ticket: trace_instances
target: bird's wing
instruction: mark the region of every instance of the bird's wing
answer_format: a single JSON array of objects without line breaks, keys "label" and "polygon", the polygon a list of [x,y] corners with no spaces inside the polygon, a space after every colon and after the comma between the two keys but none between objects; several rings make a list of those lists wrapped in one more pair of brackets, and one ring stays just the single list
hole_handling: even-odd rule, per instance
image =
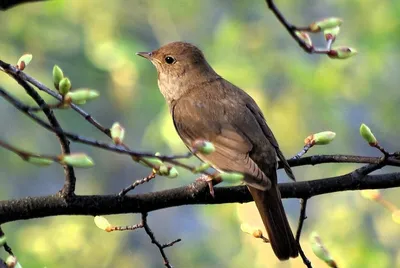
[{"label": "bird's wing", "polygon": [[251,112],[253,114],[261,128],[264,134],[275,149],[277,155],[279,159],[282,163],[286,173],[293,181],[296,181],[295,177],[288,163],[280,149],[277,141],[272,132],[268,126],[264,117],[261,111],[254,101],[251,101],[246,103],[246,105]]},{"label": "bird's wing", "polygon": [[207,104],[204,103],[204,98],[196,98],[192,96],[184,97],[172,105],[171,110],[175,127],[179,135],[186,145],[190,148],[193,141],[197,139],[204,139],[212,142],[216,149],[216,151],[208,155],[200,154],[196,154],[200,159],[209,163],[218,170],[230,172],[237,172],[245,174],[245,184],[261,190],[265,190],[271,188],[271,181],[253,160],[249,157],[249,153],[253,148],[252,144],[244,134],[237,127],[230,123],[225,116],[227,112],[225,109],[233,108],[225,105],[221,105],[218,100],[212,99],[207,99]]}]

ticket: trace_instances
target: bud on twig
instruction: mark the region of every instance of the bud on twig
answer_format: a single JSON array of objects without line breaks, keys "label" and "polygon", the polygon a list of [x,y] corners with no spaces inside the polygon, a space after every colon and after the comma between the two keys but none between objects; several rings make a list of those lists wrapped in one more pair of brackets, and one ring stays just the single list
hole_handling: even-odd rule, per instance
[{"label": "bud on twig", "polygon": [[259,238],[263,239],[264,242],[269,242],[267,238],[265,237],[264,236],[262,230],[258,228],[253,227],[246,223],[242,223],[240,227],[242,231],[253,236],[255,238]]},{"label": "bud on twig", "polygon": [[263,236],[263,234],[261,230],[259,229],[257,229],[253,231],[253,234],[252,232],[253,237],[258,238],[262,238]]},{"label": "bud on twig", "polygon": [[343,46],[339,47],[334,48],[327,53],[328,56],[333,59],[346,59],[355,55],[359,52],[353,48]]},{"label": "bud on twig", "polygon": [[[160,159],[152,157],[142,157],[142,160],[139,160],[139,163],[148,167],[154,168],[153,167],[153,166],[158,168],[162,166],[163,165],[165,165]],[[152,166],[149,165],[149,164],[154,165]]]},{"label": "bud on twig", "polygon": [[179,174],[176,168],[172,166],[173,167],[169,167],[162,163],[162,165],[157,169],[154,171],[159,175],[164,176],[170,178],[174,178],[178,177]]},{"label": "bud on twig", "polygon": [[110,130],[110,132],[112,139],[115,144],[120,145],[123,141],[125,133],[125,129],[117,122],[115,122],[112,126]]},{"label": "bud on twig", "polygon": [[94,218],[94,222],[97,227],[107,232],[111,232],[113,227],[105,217],[101,216],[95,216]]},{"label": "bud on twig", "polygon": [[68,165],[73,167],[84,168],[89,168],[94,166],[94,162],[93,161],[90,157],[83,153],[75,153],[67,155],[62,155],[60,158],[60,163]]},{"label": "bud on twig", "polygon": [[360,135],[368,142],[370,146],[376,146],[378,144],[377,140],[368,126],[363,123],[360,127]]},{"label": "bud on twig", "polygon": [[[176,178],[179,174],[179,173],[175,167],[165,165],[165,163],[159,159],[154,157],[142,157],[138,162],[143,165],[149,167],[153,168],[153,172],[159,175],[168,177],[169,178]],[[158,155],[158,153],[155,154]]]},{"label": "bud on twig", "polygon": [[193,172],[193,173],[197,174],[195,173],[200,173],[205,171],[209,168],[210,168],[211,165],[208,163],[204,163],[194,169]]},{"label": "bud on twig", "polygon": [[94,90],[84,89],[80,89],[82,90],[77,90],[72,92],[68,92],[65,96],[65,101],[68,102],[72,102],[76,104],[84,104],[88,101],[96,98],[100,95],[98,91]]},{"label": "bud on twig", "polygon": [[16,66],[19,70],[23,71],[26,67],[31,61],[32,59],[32,54],[26,54],[22,55],[19,59],[17,63],[17,66]]},{"label": "bud on twig", "polygon": [[219,177],[224,181],[235,183],[240,182],[244,179],[244,175],[240,173],[234,172],[223,172],[225,173],[221,173],[217,176]]},{"label": "bud on twig", "polygon": [[40,166],[47,166],[51,165],[54,161],[50,159],[46,158],[37,157],[33,156],[30,156],[26,158],[22,158],[26,161],[32,164]]},{"label": "bud on twig", "polygon": [[335,40],[340,31],[340,27],[333,27],[335,28],[331,28],[324,30],[324,36],[326,41],[331,40]]},{"label": "bud on twig", "polygon": [[312,32],[318,32],[322,30],[322,31],[327,29],[337,27],[341,25],[343,21],[342,20],[342,19],[334,17],[330,17],[332,18],[328,18],[318,21],[317,21],[311,24],[310,25],[309,27]]},{"label": "bud on twig", "polygon": [[307,45],[311,47],[312,45],[312,41],[309,35],[308,34],[308,33],[301,31],[295,31],[296,35],[307,44]]},{"label": "bud on twig", "polygon": [[307,137],[304,141],[305,144],[318,145],[324,145],[328,144],[332,141],[333,141],[336,135],[336,133],[331,131],[324,131],[314,134],[313,134]]},{"label": "bud on twig", "polygon": [[328,264],[328,266],[333,268],[337,268],[337,264],[336,263],[328,251],[324,246],[319,236],[316,232],[312,232],[309,239],[310,239],[311,247],[315,255],[326,263]]},{"label": "bud on twig", "polygon": [[66,78],[62,78],[59,83],[58,89],[60,93],[60,94],[64,96],[65,95],[70,91],[71,87],[71,83],[69,79],[65,77]]},{"label": "bud on twig", "polygon": [[216,150],[215,149],[214,145],[210,142],[205,140],[199,139],[197,140],[196,140],[192,143],[192,147],[195,151],[200,152],[207,155],[212,153]]},{"label": "bud on twig", "polygon": [[63,71],[62,70],[59,66],[55,65],[54,65],[52,74],[53,76],[53,82],[56,89],[59,90],[59,86],[60,82],[64,77]]},{"label": "bud on twig", "polygon": [[174,167],[169,167],[168,173],[167,177],[170,178],[174,178],[178,177],[179,173],[177,169]]}]

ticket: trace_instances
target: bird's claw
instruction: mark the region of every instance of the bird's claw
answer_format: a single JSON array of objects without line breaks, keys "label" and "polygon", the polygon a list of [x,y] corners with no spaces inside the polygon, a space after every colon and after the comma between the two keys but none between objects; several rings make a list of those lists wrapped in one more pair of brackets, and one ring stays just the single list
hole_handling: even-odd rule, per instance
[{"label": "bird's claw", "polygon": [[202,176],[196,179],[196,181],[201,182],[206,182],[209,188],[210,195],[214,198],[215,198],[215,195],[213,181],[214,179],[210,176],[206,175],[202,175]]}]

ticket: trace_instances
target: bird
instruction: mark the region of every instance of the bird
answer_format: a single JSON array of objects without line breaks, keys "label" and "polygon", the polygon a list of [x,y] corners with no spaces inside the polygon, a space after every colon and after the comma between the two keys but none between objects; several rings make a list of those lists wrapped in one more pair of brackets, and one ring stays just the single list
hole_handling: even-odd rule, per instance
[{"label": "bird", "polygon": [[189,150],[193,150],[190,144],[200,139],[211,142],[216,150],[210,154],[193,151],[201,161],[208,163],[217,170],[223,172],[236,172],[244,175],[244,182],[254,200],[268,235],[269,242],[277,258],[282,261],[298,257],[298,244],[291,230],[282,202],[277,180],[277,158],[281,161],[287,174],[291,179],[295,180],[294,174],[280,149],[277,141],[268,125],[262,112],[252,97],[244,91],[217,74],[207,61],[202,50],[190,43],[177,41],[167,44],[151,52],[140,52],[136,54],[149,60],[155,66],[158,76],[158,86],[168,105],[176,131]]}]

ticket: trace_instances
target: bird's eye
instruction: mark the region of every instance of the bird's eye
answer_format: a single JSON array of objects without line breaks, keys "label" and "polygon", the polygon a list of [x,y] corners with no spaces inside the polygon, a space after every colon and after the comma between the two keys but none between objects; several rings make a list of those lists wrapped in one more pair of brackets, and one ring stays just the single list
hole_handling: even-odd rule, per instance
[{"label": "bird's eye", "polygon": [[166,56],[165,58],[165,62],[168,64],[172,64],[176,61],[175,60],[172,56]]}]

